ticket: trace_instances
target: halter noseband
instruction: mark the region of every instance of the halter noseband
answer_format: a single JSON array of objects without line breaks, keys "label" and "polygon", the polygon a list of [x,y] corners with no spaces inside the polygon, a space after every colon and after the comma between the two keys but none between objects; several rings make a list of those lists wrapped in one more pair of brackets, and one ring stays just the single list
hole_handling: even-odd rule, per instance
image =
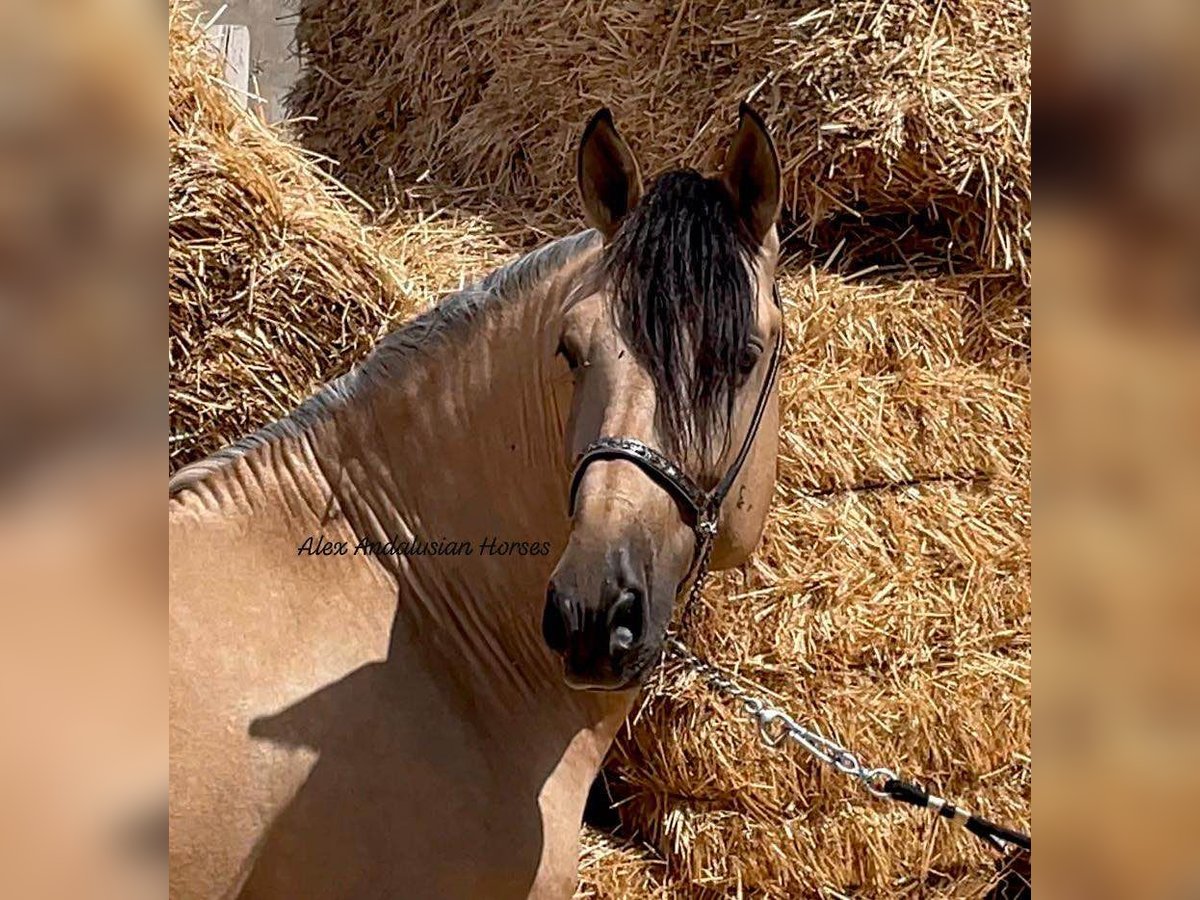
[{"label": "halter noseband", "polygon": [[[707,572],[707,559],[717,532],[721,507],[748,456],[762,421],[770,395],[777,377],[784,337],[782,327],[772,353],[766,378],[758,398],[750,425],[737,456],[713,491],[706,491],[677,464],[660,452],[634,438],[605,436],[598,438],[583,449],[576,459],[569,495],[569,513],[573,516],[578,490],[587,466],[597,459],[621,459],[630,461],[671,494],[685,512],[696,538],[692,564],[681,585],[699,568],[699,574],[693,586],[693,594],[698,590]],[[773,289],[773,298],[777,307],[781,307],[777,284]]]}]

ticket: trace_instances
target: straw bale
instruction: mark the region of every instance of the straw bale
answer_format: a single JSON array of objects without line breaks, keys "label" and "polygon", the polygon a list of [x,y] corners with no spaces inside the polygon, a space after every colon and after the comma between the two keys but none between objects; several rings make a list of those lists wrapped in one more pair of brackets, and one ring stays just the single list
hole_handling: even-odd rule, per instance
[{"label": "straw bale", "polygon": [[453,191],[538,211],[550,222],[573,220],[573,151],[580,129],[594,108],[609,104],[649,173],[674,164],[714,163],[727,139],[738,101],[749,96],[768,117],[784,164],[786,208],[808,238],[828,252],[841,240],[833,222],[861,226],[851,242],[925,232],[940,235],[936,257],[1025,274],[1028,268],[1030,197],[1030,8],[1027,0],[808,0],[799,4],[586,0],[563,5],[523,0],[482,0],[417,8],[384,0],[302,0],[296,33],[304,70],[289,100],[305,145],[337,161],[340,178],[376,198],[422,177]]},{"label": "straw bale", "polygon": [[848,282],[810,269],[806,274],[785,274],[780,288],[787,301],[788,359],[781,380],[782,413],[789,426],[783,431],[784,490],[828,491],[840,488],[953,478],[965,481],[1008,473],[1027,457],[1028,365],[1028,292],[1016,279],[935,278],[888,284]]},{"label": "straw bale", "polygon": [[[857,284],[809,271],[784,278],[790,349],[781,384],[783,443],[776,500],[762,544],[748,567],[716,579],[679,625],[695,651],[754,685],[777,704],[853,748],[870,764],[890,766],[997,820],[1028,825],[1030,705],[1030,521],[1028,303],[1024,288],[948,278],[892,284]],[[669,874],[725,892],[809,897],[825,890],[873,895],[978,896],[999,877],[995,859],[975,838],[910,808],[881,803],[801,753],[766,749],[746,717],[673,663],[660,672],[607,763],[625,828],[651,842],[666,859]]]},{"label": "straw bale", "polygon": [[586,827],[581,836],[579,882],[574,900],[646,900],[676,896],[667,882],[666,867],[663,860],[655,856],[650,849],[627,843],[619,843],[609,836]]},{"label": "straw bale", "polygon": [[[1007,666],[984,657],[1022,652],[1027,645],[1028,607],[1028,516],[1012,485],[996,485],[965,491],[950,483],[813,498],[778,511],[759,555],[760,570],[726,578],[722,590],[709,592],[688,614],[685,626],[696,652],[733,667],[770,690],[784,692],[802,708],[831,701],[845,691],[861,690],[881,696],[899,691],[905,678],[935,677],[970,681],[979,665]],[[662,768],[653,751],[638,752],[638,772],[625,779],[657,783],[670,792],[726,792],[744,802],[758,802],[757,788],[743,784],[742,767],[726,768],[723,761],[682,746],[687,768]],[[973,751],[975,736],[954,730],[937,734],[941,752],[963,755]],[[758,776],[757,762],[807,763],[760,749],[730,757]],[[708,719],[695,737],[696,749],[754,736],[737,729],[722,738]],[[880,722],[901,713],[882,700],[865,706],[861,712]],[[692,699],[679,706],[668,703],[663,714],[668,721],[685,712]],[[648,746],[657,747],[667,739],[650,727]],[[1011,705],[1013,697],[997,691],[994,700]],[[790,786],[776,807],[793,800]],[[920,727],[941,727],[942,715]]]},{"label": "straw bale", "polygon": [[[905,587],[880,584],[798,591],[749,583],[723,603],[712,598],[685,632],[692,645],[804,721],[853,748],[867,764],[889,766],[990,817],[1028,827],[1030,715],[1028,581],[1016,575],[937,580],[904,573]],[[668,668],[620,742],[608,769],[617,781],[625,827],[658,847],[672,875],[732,892],[742,887],[774,896],[810,896],[828,888],[845,894],[917,891],[937,885],[954,896],[979,896],[978,885],[993,879],[996,860],[973,837],[915,810],[871,800],[860,788],[794,749],[771,751],[759,742],[752,724],[726,701],[713,696],[676,667]]]},{"label": "straw bale", "polygon": [[477,221],[463,216],[394,214],[380,226],[363,226],[359,201],[321,172],[311,158],[236,103],[196,19],[184,6],[170,6],[169,184],[170,458],[172,469],[207,454],[292,409],[325,381],[341,373],[370,348],[376,339],[440,290],[458,285],[466,265],[483,271],[508,250]]},{"label": "straw bale", "polygon": [[961,362],[997,363],[1029,361],[1030,327],[1029,292],[1017,279],[1005,276],[945,276],[899,279],[858,279],[851,281],[811,268],[785,268],[779,280],[781,294],[788,300],[789,350],[794,367],[804,370],[854,365],[869,374],[918,367],[948,366]]},{"label": "straw bale", "polygon": [[1021,453],[1020,436],[1005,428],[1018,426],[1024,414],[1022,387],[1006,382],[1002,374],[965,368],[867,376],[854,371],[836,370],[830,373],[789,373],[785,411],[792,415],[793,428],[784,435],[784,452],[797,484],[813,490],[829,491],[853,485],[881,485],[941,478],[971,479],[1006,473]]}]

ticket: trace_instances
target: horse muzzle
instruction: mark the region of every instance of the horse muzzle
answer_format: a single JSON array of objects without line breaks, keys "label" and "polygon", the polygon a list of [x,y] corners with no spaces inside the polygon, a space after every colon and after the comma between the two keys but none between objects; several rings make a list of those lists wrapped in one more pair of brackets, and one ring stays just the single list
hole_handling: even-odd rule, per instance
[{"label": "horse muzzle", "polygon": [[645,660],[656,652],[646,645],[650,619],[649,588],[638,567],[631,564],[628,552],[618,551],[603,562],[596,560],[591,564],[565,556],[549,582],[542,619],[542,633],[548,647],[562,658],[565,682],[575,689],[620,690],[634,685],[646,669]]}]

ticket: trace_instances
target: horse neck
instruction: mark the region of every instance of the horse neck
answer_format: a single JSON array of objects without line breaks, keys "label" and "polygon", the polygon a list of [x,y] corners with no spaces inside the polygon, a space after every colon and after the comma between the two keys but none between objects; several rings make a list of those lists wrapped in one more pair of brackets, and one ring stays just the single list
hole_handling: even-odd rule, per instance
[{"label": "horse neck", "polygon": [[334,496],[357,536],[375,542],[452,544],[457,552],[376,557],[396,585],[399,599],[392,639],[392,653],[421,653],[430,667],[480,706],[537,708],[540,713],[563,713],[569,721],[614,730],[633,700],[629,694],[603,695],[574,692],[563,685],[559,663],[543,644],[540,626],[546,583],[568,537],[567,494],[570,474],[563,441],[567,412],[554,382],[570,376],[553,360],[564,294],[591,254],[585,253],[504,299],[489,299],[440,333],[418,333],[417,340],[389,338],[362,368],[352,398],[337,419],[336,471],[326,472]]}]

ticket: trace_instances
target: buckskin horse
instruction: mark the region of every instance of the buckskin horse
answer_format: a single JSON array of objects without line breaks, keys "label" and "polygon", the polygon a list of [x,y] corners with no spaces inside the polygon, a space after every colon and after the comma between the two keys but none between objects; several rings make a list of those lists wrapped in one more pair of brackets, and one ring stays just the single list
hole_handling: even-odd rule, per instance
[{"label": "buckskin horse", "polygon": [[644,191],[637,161],[604,109],[591,118],[578,147],[578,184],[589,230],[551,243],[509,264],[383,339],[369,357],[279,422],[176,474],[170,485],[170,891],[175,898],[570,897],[577,879],[579,830],[588,790],[644,676],[659,660],[676,599],[708,569],[740,565],[759,540],[774,486],[782,319],[774,289],[781,185],[778,158],[762,120],[744,104],[722,171],[709,178],[687,168],[664,172]]}]

